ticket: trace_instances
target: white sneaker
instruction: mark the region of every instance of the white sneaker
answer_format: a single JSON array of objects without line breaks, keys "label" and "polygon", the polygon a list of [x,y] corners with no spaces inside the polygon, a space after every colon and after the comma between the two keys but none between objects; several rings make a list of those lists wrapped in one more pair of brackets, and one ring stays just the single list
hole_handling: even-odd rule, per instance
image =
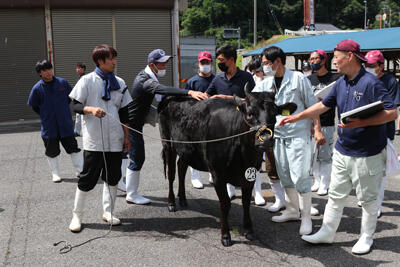
[{"label": "white sneaker", "polygon": [[213,178],[210,172],[209,175],[209,183],[212,184],[214,183]]},{"label": "white sneaker", "polygon": [[59,175],[53,174],[52,176],[52,180],[54,183],[58,183],[61,182],[61,177],[57,176]]},{"label": "white sneaker", "polygon": [[203,189],[204,187],[202,183],[198,180],[196,179],[192,179],[192,186],[197,189]]},{"label": "white sneaker", "polygon": [[320,196],[324,196],[328,194],[328,190],[320,187],[317,192],[318,195]]}]

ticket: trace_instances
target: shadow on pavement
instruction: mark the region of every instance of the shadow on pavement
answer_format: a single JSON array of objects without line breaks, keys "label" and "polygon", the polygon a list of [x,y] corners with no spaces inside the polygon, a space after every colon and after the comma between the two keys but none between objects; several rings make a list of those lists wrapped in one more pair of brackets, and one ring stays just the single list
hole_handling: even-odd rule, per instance
[{"label": "shadow on pavement", "polygon": [[[347,266],[351,265],[366,266],[374,266],[384,263],[391,263],[391,261],[385,261],[371,260],[366,257],[353,255],[349,251],[357,241],[361,223],[361,209],[357,207],[353,208],[345,208],[338,232],[356,234],[356,239],[349,241],[338,241],[330,245],[311,245],[301,239],[298,233],[300,222],[275,223],[271,222],[271,217],[276,214],[269,213],[266,209],[251,205],[250,211],[257,240],[249,241],[242,236],[238,237],[237,233],[241,233],[242,219],[242,209],[241,200],[233,201],[229,218],[230,227],[236,231],[231,231],[232,240],[234,244],[244,244],[269,249],[273,251],[286,254],[281,257],[289,255],[312,258],[325,266]],[[167,212],[167,198],[151,197],[152,203],[148,208],[159,208],[159,217],[144,218],[147,214],[140,209],[144,206],[129,205],[124,211],[118,213],[121,219],[122,225],[114,227],[113,231],[135,236],[136,231],[140,235],[144,235],[157,241],[177,238],[182,239],[192,238],[191,231],[202,230],[207,231],[220,229],[219,221],[220,215],[218,200],[206,199],[188,199],[189,206],[182,210],[177,202],[177,212]],[[373,250],[391,250],[399,254],[400,248],[397,244],[400,242],[400,237],[387,237],[376,239]],[[394,224],[378,220],[377,232],[398,228]],[[90,223],[83,226],[86,228],[108,230],[109,226],[103,223]],[[212,231],[212,238],[199,241],[206,245],[215,246],[215,240],[220,238],[219,231],[216,237]],[[314,232],[318,230],[322,222],[322,216],[313,218]],[[325,199],[316,199],[319,205],[324,206]],[[193,212],[203,214],[207,216],[193,216]]]}]

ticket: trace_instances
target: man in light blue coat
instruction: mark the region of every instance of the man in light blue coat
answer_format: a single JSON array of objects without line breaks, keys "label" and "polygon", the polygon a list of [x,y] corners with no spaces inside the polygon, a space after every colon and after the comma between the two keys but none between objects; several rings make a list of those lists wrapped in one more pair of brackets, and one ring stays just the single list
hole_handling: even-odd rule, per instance
[{"label": "man in light blue coat", "polygon": [[[318,116],[312,119],[301,121],[297,123],[286,125],[282,127],[277,126],[285,115],[290,115],[283,112],[283,115],[278,115],[274,134],[275,140],[274,149],[277,171],[285,191],[286,210],[282,211],[282,215],[272,217],[272,221],[277,222],[284,222],[300,219],[299,208],[301,212],[301,224],[299,232],[301,235],[312,232],[311,210],[311,179],[310,172],[312,157],[311,130],[312,124],[314,122],[314,134],[317,144],[322,145],[325,141],[324,137],[321,132],[321,128]],[[262,55],[262,61],[264,73],[269,76],[254,88],[253,92],[262,92],[264,91],[275,92],[275,103],[278,105],[289,102],[293,102],[297,104],[296,114],[318,102],[313,93],[310,81],[300,72],[290,70],[285,67],[286,55],[280,48],[274,46],[264,49]]]}]

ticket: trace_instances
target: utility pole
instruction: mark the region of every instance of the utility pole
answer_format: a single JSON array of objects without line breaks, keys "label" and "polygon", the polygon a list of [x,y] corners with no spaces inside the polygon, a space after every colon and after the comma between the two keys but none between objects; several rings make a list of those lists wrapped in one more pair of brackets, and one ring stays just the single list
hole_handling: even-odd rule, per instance
[{"label": "utility pole", "polygon": [[367,27],[367,2],[368,1],[364,0],[364,29],[368,28]]},{"label": "utility pole", "polygon": [[256,46],[257,42],[257,0],[254,0],[254,11],[253,28],[253,46]]}]

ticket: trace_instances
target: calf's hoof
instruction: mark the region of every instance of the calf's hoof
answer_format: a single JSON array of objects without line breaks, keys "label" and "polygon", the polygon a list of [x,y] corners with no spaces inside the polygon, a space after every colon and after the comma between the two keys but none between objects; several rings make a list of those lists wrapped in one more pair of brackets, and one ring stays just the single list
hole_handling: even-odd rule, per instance
[{"label": "calf's hoof", "polygon": [[180,206],[183,207],[187,207],[188,205],[187,200],[185,199],[180,199],[179,202]]},{"label": "calf's hoof", "polygon": [[168,205],[168,208],[169,212],[176,212],[176,206],[174,205]]},{"label": "calf's hoof", "polygon": [[223,238],[222,237],[221,242],[224,247],[228,247],[233,245],[233,243],[231,239],[232,238]]}]

